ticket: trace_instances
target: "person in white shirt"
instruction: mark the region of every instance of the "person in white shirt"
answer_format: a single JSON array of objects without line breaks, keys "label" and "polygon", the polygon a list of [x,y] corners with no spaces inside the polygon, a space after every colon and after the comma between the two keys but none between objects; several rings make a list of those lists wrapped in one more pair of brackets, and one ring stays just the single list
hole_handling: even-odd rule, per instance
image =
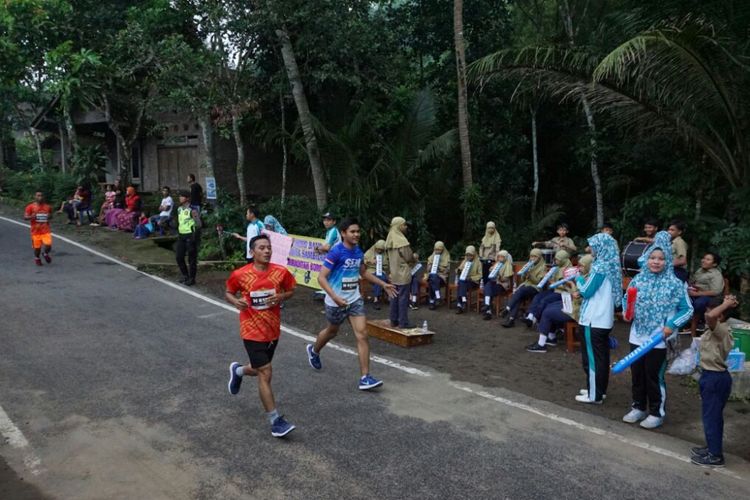
[{"label": "person in white shirt", "polygon": [[619,305],[622,294],[622,275],[619,258],[619,250],[616,242],[609,234],[599,233],[587,239],[594,258],[590,274],[579,286],[573,297],[582,299],[578,321],[582,335],[582,361],[588,388],[575,396],[576,401],[588,404],[601,404],[608,388],[610,357],[610,343],[609,336],[614,324],[614,306]]},{"label": "person in white shirt", "polygon": [[265,228],[263,222],[259,219],[257,210],[254,208],[248,208],[246,212],[246,219],[248,223],[246,231],[246,236],[243,236],[238,233],[232,233],[232,236],[246,242],[246,258],[248,262],[252,262],[253,257],[253,253],[250,242],[254,237],[260,235]]},{"label": "person in white shirt", "polygon": [[164,185],[161,191],[163,197],[160,203],[159,210],[159,214],[151,216],[149,220],[155,228],[158,227],[161,235],[164,235],[165,229],[169,232],[169,224],[172,218],[172,212],[174,203],[170,193],[170,188]]}]

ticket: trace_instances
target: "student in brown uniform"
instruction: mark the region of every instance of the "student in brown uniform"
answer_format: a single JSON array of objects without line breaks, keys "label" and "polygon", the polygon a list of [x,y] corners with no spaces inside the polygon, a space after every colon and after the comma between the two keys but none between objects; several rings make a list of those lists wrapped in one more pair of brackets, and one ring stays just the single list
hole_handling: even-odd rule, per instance
[{"label": "student in brown uniform", "polygon": [[674,275],[683,282],[687,282],[689,277],[687,256],[688,246],[682,237],[686,228],[684,222],[677,220],[672,220],[668,227],[668,231],[672,239],[672,247]]},{"label": "student in brown uniform", "polygon": [[450,254],[442,241],[437,241],[434,245],[434,250],[428,259],[426,269],[422,279],[427,283],[429,295],[429,310],[435,310],[442,300],[441,293],[441,288],[448,283],[450,270]]},{"label": "student in brown uniform", "polygon": [[408,320],[410,286],[412,279],[411,270],[416,261],[408,240],[404,234],[407,230],[407,225],[405,219],[401,217],[394,217],[391,222],[390,230],[387,237],[385,247],[390,269],[390,282],[396,286],[397,296],[390,301],[390,321],[392,327],[409,328],[413,327]]},{"label": "student in brown uniform", "polygon": [[568,237],[569,227],[566,223],[559,223],[556,230],[558,236],[546,241],[534,242],[533,241],[532,246],[539,246],[552,249],[556,252],[563,250],[567,252],[571,255],[573,255],[577,252],[577,248],[572,239]]},{"label": "student in brown uniform", "polygon": [[643,235],[633,239],[636,241],[648,243],[652,243],[656,234],[659,230],[659,225],[658,221],[654,218],[647,218],[644,222],[643,231]]},{"label": "student in brown uniform", "polygon": [[[387,275],[389,271],[388,262],[385,252],[385,240],[378,240],[364,255],[364,262],[367,271],[385,282],[388,281]],[[373,305],[376,310],[380,310],[379,300],[383,292],[383,288],[374,283],[372,287],[373,299]]]},{"label": "student in brown uniform", "polygon": [[734,341],[726,322],[730,312],[739,304],[734,296],[728,294],[721,304],[707,312],[705,316],[708,329],[701,337],[700,352],[700,364],[702,372],[699,382],[702,405],[702,417],[706,442],[706,447],[691,448],[692,463],[703,466],[712,467],[723,467],[725,463],[723,455],[723,410],[731,392],[732,378],[728,371],[726,360]]},{"label": "student in brown uniform", "polygon": [[484,302],[482,309],[484,315],[483,320],[492,320],[492,301],[494,297],[506,291],[512,289],[512,281],[514,273],[512,256],[506,250],[502,250],[497,253],[495,263],[491,267],[483,286]]},{"label": "student in brown uniform", "polygon": [[491,221],[486,223],[486,229],[485,234],[482,239],[478,250],[479,258],[482,265],[482,278],[486,281],[490,268],[494,263],[498,252],[500,251],[502,242],[500,234],[497,231],[495,223]]},{"label": "student in brown uniform", "polygon": [[456,314],[461,314],[465,312],[467,305],[467,296],[471,290],[477,289],[482,278],[482,265],[477,257],[477,253],[475,247],[470,245],[466,247],[464,259],[459,266],[456,271],[458,287],[457,292],[457,309]]},{"label": "student in brown uniform", "polygon": [[514,327],[514,321],[521,303],[527,299],[532,299],[539,291],[536,285],[543,279],[547,271],[543,255],[541,250],[536,248],[531,250],[529,257],[530,267],[523,276],[525,280],[514,292],[508,304],[502,313],[502,317],[506,318],[506,321],[501,325],[506,328]]},{"label": "student in brown uniform", "polygon": [[704,323],[704,315],[708,305],[714,299],[723,293],[724,285],[724,280],[721,272],[718,268],[721,262],[721,257],[716,252],[707,252],[701,260],[701,268],[695,272],[689,284],[688,291],[694,310],[694,315],[698,316],[699,328]]}]

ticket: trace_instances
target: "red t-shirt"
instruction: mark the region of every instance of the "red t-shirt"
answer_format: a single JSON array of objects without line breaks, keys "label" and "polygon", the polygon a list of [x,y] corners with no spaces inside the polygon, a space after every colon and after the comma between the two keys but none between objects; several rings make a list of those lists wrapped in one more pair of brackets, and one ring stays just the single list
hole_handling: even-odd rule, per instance
[{"label": "red t-shirt", "polygon": [[278,292],[294,290],[296,281],[291,273],[284,267],[276,264],[269,263],[267,271],[260,271],[251,263],[232,272],[226,283],[226,291],[235,294],[240,291],[248,304],[248,308],[240,312],[240,334],[243,339],[261,342],[272,342],[280,337],[280,306],[278,305],[272,307],[265,305],[264,300]]},{"label": "red t-shirt", "polygon": [[36,235],[47,234],[51,232],[50,224],[49,222],[51,218],[52,210],[50,205],[43,203],[38,205],[35,201],[26,206],[25,211],[25,217],[31,217],[31,234]]}]

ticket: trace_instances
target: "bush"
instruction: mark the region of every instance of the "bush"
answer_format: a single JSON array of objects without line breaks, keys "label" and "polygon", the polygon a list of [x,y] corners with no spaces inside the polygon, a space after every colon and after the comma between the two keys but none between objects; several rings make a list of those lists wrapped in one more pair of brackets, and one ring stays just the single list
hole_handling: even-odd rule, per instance
[{"label": "bush", "polygon": [[[77,186],[77,180],[74,175],[55,171],[46,171],[40,172],[3,170],[1,175],[3,194],[8,197],[23,201],[32,201],[35,191],[42,191],[50,204],[56,207],[74,193]],[[91,196],[95,196],[94,189]]]}]

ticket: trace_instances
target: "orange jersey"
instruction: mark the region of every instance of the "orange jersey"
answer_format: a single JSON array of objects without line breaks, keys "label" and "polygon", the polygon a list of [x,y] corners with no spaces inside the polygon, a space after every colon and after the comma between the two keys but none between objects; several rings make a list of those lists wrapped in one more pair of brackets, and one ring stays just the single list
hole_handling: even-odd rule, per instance
[{"label": "orange jersey", "polygon": [[25,217],[31,217],[31,235],[39,235],[51,233],[50,220],[52,216],[52,208],[47,203],[37,204],[36,202],[32,202],[25,207]]},{"label": "orange jersey", "polygon": [[240,292],[248,304],[248,308],[240,312],[240,334],[243,339],[261,342],[272,342],[280,337],[280,305],[268,306],[264,300],[278,292],[293,290],[296,285],[296,281],[292,275],[285,267],[269,263],[267,271],[258,271],[252,263],[233,271],[226,283],[226,290],[233,294]]}]

